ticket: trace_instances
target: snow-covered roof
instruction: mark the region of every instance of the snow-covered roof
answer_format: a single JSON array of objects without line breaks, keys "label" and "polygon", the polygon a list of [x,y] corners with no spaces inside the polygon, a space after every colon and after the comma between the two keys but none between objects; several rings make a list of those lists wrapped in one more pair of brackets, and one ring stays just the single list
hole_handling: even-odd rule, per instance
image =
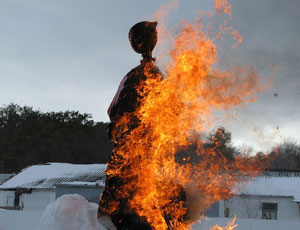
[{"label": "snow-covered roof", "polygon": [[105,179],[105,174],[106,164],[80,164],[58,163],[48,163],[44,165],[35,165],[24,169],[18,174],[12,178],[1,185],[0,184],[0,189],[28,188],[29,189],[55,189],[55,185],[61,183],[77,181],[88,182],[93,182],[100,181],[103,183]]},{"label": "snow-covered roof", "polygon": [[238,185],[239,189],[234,193],[238,195],[244,194],[247,195],[273,196],[277,196],[292,197],[295,202],[300,202],[300,172],[265,172],[260,176],[256,177],[253,181],[249,182],[243,182]]},{"label": "snow-covered roof", "polygon": [[7,180],[15,174],[0,174],[0,185],[6,181]]}]

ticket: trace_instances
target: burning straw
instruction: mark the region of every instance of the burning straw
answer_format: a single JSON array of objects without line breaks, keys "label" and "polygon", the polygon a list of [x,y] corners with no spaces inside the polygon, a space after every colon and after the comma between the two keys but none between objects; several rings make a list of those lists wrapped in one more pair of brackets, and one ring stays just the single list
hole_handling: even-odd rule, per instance
[{"label": "burning straw", "polygon": [[[147,76],[147,80],[137,88],[140,99],[140,105],[137,110],[132,113],[127,113],[115,124],[119,131],[124,132],[128,130],[128,121],[133,117],[137,117],[140,125],[126,135],[116,150],[119,157],[113,160],[115,164],[110,166],[106,173],[111,176],[116,176],[126,182],[118,187],[115,192],[119,198],[127,201],[130,208],[147,221],[153,229],[186,229],[209,208],[211,204],[223,199],[229,198],[232,194],[232,187],[239,181],[241,176],[256,177],[264,168],[264,163],[253,157],[249,158],[239,157],[229,160],[218,148],[218,142],[210,148],[205,148],[206,139],[200,134],[212,129],[217,118],[214,112],[227,110],[239,106],[244,106],[255,101],[257,93],[263,90],[260,77],[254,67],[246,68],[235,67],[229,70],[220,70],[211,67],[218,62],[217,55],[218,49],[214,42],[204,30],[201,21],[197,20],[194,24],[183,22],[181,31],[173,38],[174,42],[170,51],[170,60],[165,67],[164,80],[157,82],[157,73],[151,72],[153,63],[147,63],[144,74]],[[180,163],[174,159],[178,151],[186,148],[192,144],[196,146],[195,152],[199,160],[197,164],[190,162]],[[225,0],[220,4],[216,0],[217,12],[221,11],[220,7],[224,6],[223,12],[229,14],[231,8]],[[163,36],[162,32],[159,36]]]}]

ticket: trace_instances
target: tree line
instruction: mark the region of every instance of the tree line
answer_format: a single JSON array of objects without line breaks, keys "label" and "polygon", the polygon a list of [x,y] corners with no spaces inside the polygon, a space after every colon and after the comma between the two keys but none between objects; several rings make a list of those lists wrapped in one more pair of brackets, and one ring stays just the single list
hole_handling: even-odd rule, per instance
[{"label": "tree line", "polygon": [[49,162],[62,162],[87,164],[88,163],[107,163],[114,144],[107,138],[106,128],[107,124],[103,122],[94,122],[91,115],[86,113],[82,114],[77,111],[53,112],[43,112],[39,110],[35,110],[29,106],[22,106],[15,104],[10,104],[0,108],[0,172],[10,173],[19,171],[28,166],[36,164],[43,164]]},{"label": "tree line", "polygon": [[[300,145],[295,141],[286,141],[280,144],[273,147],[269,153],[263,153],[261,152],[255,153],[252,148],[247,149],[247,150],[240,148],[234,146],[231,140],[231,133],[227,130],[225,128],[221,127],[214,132],[210,133],[208,137],[206,142],[203,146],[204,149],[213,149],[218,157],[221,155],[227,158],[227,160],[232,161],[238,156],[244,156],[248,157],[252,156],[258,159],[267,160],[266,170],[273,171],[300,171]],[[178,152],[176,156],[177,162],[182,163],[197,163],[202,160],[200,155],[200,157],[196,155],[197,144],[191,144],[191,145]],[[184,159],[184,162],[181,160]]]},{"label": "tree line", "polygon": [[273,151],[269,154],[272,159],[271,162],[270,166],[270,170],[275,171],[300,171],[300,145],[295,141],[287,141],[273,148]]},{"label": "tree line", "polygon": [[[98,163],[108,163],[113,147],[113,143],[108,139],[106,129],[107,123],[93,121],[92,115],[85,113],[82,114],[77,111],[53,112],[44,112],[36,110],[29,106],[21,106],[14,103],[0,107],[0,173],[8,173],[17,172],[28,166],[36,164],[43,164],[49,162],[62,162],[79,164]],[[272,159],[268,170],[293,171],[300,171],[300,145],[295,142],[285,142],[273,148],[273,151],[268,155]],[[208,141],[204,144],[204,148],[213,148],[218,154],[222,154],[229,160],[234,160],[234,157],[244,153],[243,151],[233,146],[231,139],[231,133],[223,128],[219,128],[208,136]],[[191,145],[178,152],[175,157],[177,162],[182,163],[197,163],[201,158],[195,154],[196,146]],[[257,153],[258,158],[263,153]]]}]

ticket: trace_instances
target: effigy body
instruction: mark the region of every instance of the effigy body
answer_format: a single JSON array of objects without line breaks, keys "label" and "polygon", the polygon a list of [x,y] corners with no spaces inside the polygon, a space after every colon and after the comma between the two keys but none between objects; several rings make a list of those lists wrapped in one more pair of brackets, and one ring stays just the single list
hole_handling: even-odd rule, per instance
[{"label": "effigy body", "polygon": [[128,205],[128,201],[135,191],[132,189],[126,189],[126,195],[122,192],[128,181],[137,180],[137,175],[122,177],[117,173],[111,173],[122,169],[122,167],[133,167],[124,158],[124,154],[120,154],[120,148],[126,140],[126,136],[130,134],[134,129],[140,125],[140,121],[134,112],[139,108],[142,97],[147,96],[143,93],[143,87],[146,83],[147,79],[151,77],[152,82],[158,82],[162,80],[159,70],[155,64],[155,59],[150,56],[156,43],[157,37],[155,28],[157,23],[145,22],[141,22],[132,27],[129,33],[129,38],[132,46],[135,51],[142,54],[143,58],[140,65],[131,70],[122,80],[116,93],[108,109],[108,114],[111,121],[107,129],[109,138],[115,143],[112,155],[107,167],[106,174],[106,184],[100,200],[98,212],[98,217],[103,216],[109,216],[118,229],[151,229],[151,225],[142,217],[138,216]]}]

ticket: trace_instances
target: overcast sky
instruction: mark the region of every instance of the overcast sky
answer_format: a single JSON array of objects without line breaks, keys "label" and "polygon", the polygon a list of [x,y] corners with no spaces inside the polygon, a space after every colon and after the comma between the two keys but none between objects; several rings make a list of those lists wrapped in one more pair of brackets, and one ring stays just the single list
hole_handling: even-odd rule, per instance
[{"label": "overcast sky", "polygon": [[[107,1],[101,0],[0,0],[0,106],[13,102],[23,105],[29,105],[44,111],[78,110],[82,112],[91,113],[96,121],[108,121],[106,111],[122,77],[132,68],[139,64],[140,56],[132,51],[128,41],[128,31],[132,25],[143,20],[151,20],[156,9],[166,1],[116,0]],[[227,66],[234,64],[245,64],[257,66],[259,73],[264,77],[268,77],[272,70],[272,65],[279,65],[279,73],[273,77],[274,83],[268,91],[260,94],[257,102],[242,111],[238,111],[239,119],[227,125],[232,130],[234,142],[240,144],[245,142],[260,148],[271,145],[275,141],[281,141],[291,137],[299,141],[300,122],[299,118],[300,106],[300,46],[299,42],[300,32],[300,0],[253,0],[249,1],[231,0],[232,8],[233,24],[243,37],[244,42],[232,52],[227,46],[220,47],[220,65]],[[213,0],[182,0],[177,11],[173,13],[170,25],[176,25],[181,17],[191,21],[196,15],[198,10],[203,11],[211,11],[213,7]],[[278,97],[273,96],[277,93]]]}]

